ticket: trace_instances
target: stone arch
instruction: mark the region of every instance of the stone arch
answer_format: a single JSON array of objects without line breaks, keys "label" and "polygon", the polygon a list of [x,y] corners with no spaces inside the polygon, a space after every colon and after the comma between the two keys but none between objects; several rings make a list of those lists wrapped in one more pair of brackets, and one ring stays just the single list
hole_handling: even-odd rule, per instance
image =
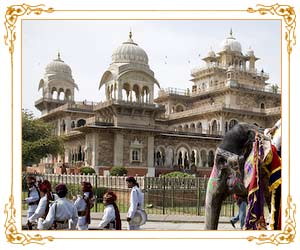
[{"label": "stone arch", "polygon": [[155,159],[154,157],[155,162],[155,166],[159,167],[163,167],[165,165],[166,155],[165,147],[163,146],[158,146],[156,150],[155,151]]},{"label": "stone arch", "polygon": [[67,89],[65,93],[65,99],[67,100],[71,100],[72,98],[72,93],[70,89]]},{"label": "stone arch", "polygon": [[191,155],[190,164],[193,165],[198,166],[199,164],[199,153],[197,148],[192,148],[190,155]]},{"label": "stone arch", "polygon": [[214,150],[210,149],[208,153],[208,167],[213,167],[214,163]]},{"label": "stone arch", "polygon": [[183,126],[181,125],[178,126],[178,131],[181,131],[179,132],[183,131]]},{"label": "stone arch", "polygon": [[66,125],[65,120],[62,120],[61,125],[62,131],[65,132],[66,130]]},{"label": "stone arch", "polygon": [[201,149],[200,152],[200,166],[203,167],[207,167],[208,162],[208,158],[207,151],[205,149]]},{"label": "stone arch", "polygon": [[217,135],[218,133],[218,129],[217,120],[213,120],[211,124],[211,134]]},{"label": "stone arch", "polygon": [[58,97],[58,92],[56,88],[54,86],[51,90],[51,98],[53,99],[57,99]]},{"label": "stone arch", "polygon": [[198,133],[202,134],[203,133],[202,128],[202,123],[200,122],[197,123],[197,128],[196,129]]},{"label": "stone arch", "polygon": [[168,146],[166,149],[166,159],[165,166],[171,168],[174,166],[174,148],[172,146]]},{"label": "stone arch", "polygon": [[186,169],[190,167],[190,155],[191,149],[187,144],[183,143],[182,143],[178,145],[175,152],[176,152],[176,162],[179,167],[182,168]]},{"label": "stone arch", "polygon": [[180,104],[177,104],[175,107],[175,112],[180,112],[184,111],[184,105]]},{"label": "stone arch", "polygon": [[77,122],[77,127],[81,127],[85,125],[86,124],[86,120],[82,119],[79,119]]},{"label": "stone arch", "polygon": [[238,125],[238,120],[234,119],[232,119],[229,121],[229,125],[228,130],[232,129],[237,123]]},{"label": "stone arch", "polygon": [[56,99],[63,100],[65,99],[65,95],[64,90],[63,88],[60,88],[58,92],[58,98]]},{"label": "stone arch", "polygon": [[190,131],[192,132],[196,132],[196,128],[195,123],[191,123],[190,126]]},{"label": "stone arch", "polygon": [[225,124],[225,134],[228,130],[228,121],[226,121]]},{"label": "stone arch", "polygon": [[133,97],[132,101],[135,102],[140,102],[140,98],[141,94],[140,87],[136,84],[135,84],[132,89],[133,93]]},{"label": "stone arch", "polygon": [[122,87],[122,100],[126,101],[130,101],[130,95],[131,87],[129,83],[124,83]]},{"label": "stone arch", "polygon": [[189,125],[187,124],[185,124],[183,128],[183,129],[186,133],[189,129]]},{"label": "stone arch", "polygon": [[265,108],[265,104],[263,103],[260,104],[260,109],[264,110]]},{"label": "stone arch", "polygon": [[150,103],[150,90],[148,86],[143,86],[142,88],[141,95],[141,99],[143,103]]}]

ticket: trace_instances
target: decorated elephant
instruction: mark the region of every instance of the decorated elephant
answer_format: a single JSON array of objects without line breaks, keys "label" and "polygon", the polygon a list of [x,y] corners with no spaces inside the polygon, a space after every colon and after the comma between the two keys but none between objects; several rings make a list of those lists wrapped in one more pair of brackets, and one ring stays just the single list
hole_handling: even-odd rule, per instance
[{"label": "decorated elephant", "polygon": [[216,150],[213,168],[207,186],[205,206],[205,230],[217,230],[222,203],[230,195],[247,196],[248,200],[248,211],[246,219],[246,229],[261,229],[264,221],[264,206],[267,202],[271,218],[271,229],[280,229],[280,216],[281,212],[280,208],[281,198],[281,161],[276,152],[276,148],[271,145],[271,140],[264,136],[256,126],[244,123],[239,123],[226,133],[222,141]]}]

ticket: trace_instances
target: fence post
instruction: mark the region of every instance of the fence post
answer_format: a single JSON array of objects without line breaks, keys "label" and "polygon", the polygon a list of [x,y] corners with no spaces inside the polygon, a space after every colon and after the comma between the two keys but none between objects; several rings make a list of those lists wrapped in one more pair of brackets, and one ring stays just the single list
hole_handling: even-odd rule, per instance
[{"label": "fence post", "polygon": [[[95,192],[97,192],[97,183],[98,175],[95,175]],[[98,201],[98,197],[96,197],[96,199],[95,204],[96,202],[95,207],[95,212],[97,212]]]},{"label": "fence post", "polygon": [[165,191],[166,187],[165,182],[165,177],[163,177],[163,204],[162,202],[163,206],[163,214],[165,214]]},{"label": "fence post", "polygon": [[200,202],[201,196],[200,183],[200,179],[199,177],[195,177],[197,178],[197,186],[196,184],[197,192],[197,214],[199,217],[200,213]]}]

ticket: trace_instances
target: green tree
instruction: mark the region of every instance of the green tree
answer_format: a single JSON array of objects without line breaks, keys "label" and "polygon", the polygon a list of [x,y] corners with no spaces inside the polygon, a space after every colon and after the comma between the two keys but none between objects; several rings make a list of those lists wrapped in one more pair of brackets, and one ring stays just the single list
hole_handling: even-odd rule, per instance
[{"label": "green tree", "polygon": [[41,158],[45,157],[50,154],[55,155],[63,152],[63,141],[62,137],[52,135],[52,131],[53,127],[49,124],[44,122],[43,120],[34,118],[33,114],[30,111],[24,110],[22,112],[22,165],[25,166],[34,164],[39,162]]}]

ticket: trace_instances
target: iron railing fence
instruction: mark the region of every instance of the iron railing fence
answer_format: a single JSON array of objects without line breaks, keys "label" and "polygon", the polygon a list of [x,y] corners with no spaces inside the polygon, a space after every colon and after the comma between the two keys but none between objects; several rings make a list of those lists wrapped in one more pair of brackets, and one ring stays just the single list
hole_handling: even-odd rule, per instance
[{"label": "iron railing fence", "polygon": [[[137,176],[136,178],[139,185],[145,196],[145,209],[148,214],[187,215],[195,215],[204,216],[205,210],[205,203],[206,189],[208,178],[194,177],[190,178],[184,177],[143,177]],[[86,181],[90,182],[93,186],[96,199],[96,203],[93,209],[94,212],[103,212],[102,198],[104,193],[109,190],[115,192],[117,196],[117,204],[121,213],[127,213],[129,206],[130,191],[126,183],[126,177],[87,175],[70,175],[66,174],[62,175],[56,174],[36,174],[37,181],[46,179],[51,182],[53,191],[58,183],[65,183],[68,188],[68,198],[74,200],[78,194],[81,194],[81,182]],[[232,197],[228,197],[223,204],[220,216],[224,216],[228,217],[234,215],[236,210]],[[22,200],[27,196],[26,179],[26,175],[24,175],[22,185]],[[25,203],[22,203],[22,209],[27,209]]]}]

